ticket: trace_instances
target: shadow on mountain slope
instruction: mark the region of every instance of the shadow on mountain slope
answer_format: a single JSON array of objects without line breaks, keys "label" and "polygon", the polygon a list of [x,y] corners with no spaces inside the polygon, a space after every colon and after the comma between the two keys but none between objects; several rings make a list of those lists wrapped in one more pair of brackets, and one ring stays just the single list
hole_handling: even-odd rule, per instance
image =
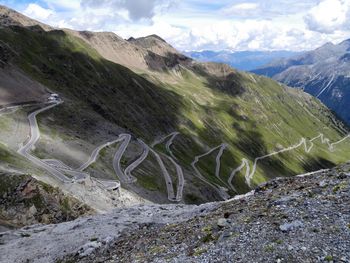
[{"label": "shadow on mountain slope", "polygon": [[268,178],[272,179],[278,177],[285,177],[294,176],[295,172],[287,167],[283,162],[284,156],[283,158],[283,154],[279,154],[278,157],[274,156],[272,156],[262,160],[259,160],[258,165],[264,172],[264,173]]},{"label": "shadow on mountain slope", "polygon": [[[11,59],[31,76],[61,95],[70,106],[77,111],[81,108],[95,112],[107,120],[139,136],[149,138],[161,133],[166,133],[175,129],[178,123],[178,113],[181,103],[179,96],[175,93],[166,90],[145,79],[124,67],[101,58],[98,54],[81,40],[68,35],[64,31],[57,30],[46,32],[42,30],[19,27],[14,27],[0,29],[0,38],[21,55]],[[63,118],[62,125],[69,127]],[[82,121],[77,117],[76,121]]]},{"label": "shadow on mountain slope", "polygon": [[240,136],[235,144],[235,146],[253,160],[258,157],[268,154],[268,152],[264,141],[261,134],[259,132],[255,131],[247,131],[240,129]]},{"label": "shadow on mountain slope", "polygon": [[151,70],[164,72],[179,65],[187,65],[193,60],[181,54],[176,54],[168,52],[165,56],[161,56],[150,51],[148,51],[148,55],[145,58],[146,63]]},{"label": "shadow on mountain slope", "polygon": [[319,157],[310,157],[304,162],[303,167],[305,170],[305,172],[312,172],[317,170],[324,169],[332,168],[336,166],[336,164],[326,159]]},{"label": "shadow on mountain slope", "polygon": [[196,73],[200,75],[206,79],[208,83],[208,87],[212,89],[217,90],[226,94],[233,96],[238,96],[244,93],[246,89],[242,84],[245,81],[243,75],[239,73],[235,70],[229,66],[225,64],[213,63],[196,63],[191,65],[191,69]]}]

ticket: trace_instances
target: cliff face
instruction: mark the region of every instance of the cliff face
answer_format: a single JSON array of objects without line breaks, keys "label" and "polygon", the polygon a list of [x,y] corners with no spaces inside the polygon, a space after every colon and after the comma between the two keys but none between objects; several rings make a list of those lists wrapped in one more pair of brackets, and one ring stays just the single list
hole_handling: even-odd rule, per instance
[{"label": "cliff face", "polygon": [[331,262],[349,262],[350,256],[349,248],[350,244],[350,164],[331,170],[324,170],[311,175],[277,179],[259,186],[255,191],[225,202],[212,203],[199,206],[171,205],[146,205],[117,210],[109,214],[83,218],[68,223],[46,226],[37,226],[1,234],[0,241],[2,248],[0,260],[9,259],[13,262],[20,262],[25,259],[34,259],[38,262],[118,262]]}]

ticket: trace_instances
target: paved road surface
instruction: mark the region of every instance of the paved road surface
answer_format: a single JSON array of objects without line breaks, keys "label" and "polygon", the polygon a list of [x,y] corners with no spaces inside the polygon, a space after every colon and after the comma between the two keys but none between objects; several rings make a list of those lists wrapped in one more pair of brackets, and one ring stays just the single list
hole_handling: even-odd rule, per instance
[{"label": "paved road surface", "polygon": [[126,176],[126,177],[130,178],[134,178],[131,173],[133,171],[146,159],[149,153],[149,149],[148,147],[142,140],[138,139],[138,142],[142,145],[143,149],[143,152],[139,158],[132,163],[126,168],[124,172]]},{"label": "paved road surface", "polygon": [[122,183],[133,183],[135,182],[135,178],[127,176],[124,172],[121,167],[121,159],[127,148],[129,144],[131,139],[131,135],[129,134],[122,134],[120,135],[119,136],[119,140],[123,141],[121,145],[115,154],[114,158],[113,159],[113,166],[116,174]]},{"label": "paved road surface", "polygon": [[30,154],[29,152],[37,141],[38,141],[40,137],[40,133],[36,117],[39,113],[43,112],[52,108],[62,103],[63,102],[57,102],[36,111],[35,111],[28,115],[28,117],[30,128],[30,132],[31,136],[29,141],[18,150],[18,153],[26,158],[32,162],[36,165],[47,171],[55,177],[55,178],[64,183],[67,183],[72,181],[68,178],[61,172],[47,164],[40,159]]},{"label": "paved road surface", "polygon": [[101,150],[113,144],[121,141],[121,139],[120,138],[113,141],[105,143],[99,146],[95,149],[93,151],[87,162],[81,165],[77,170],[82,171],[83,171],[89,167],[89,166],[95,162],[96,162],[98,156]]},{"label": "paved road surface", "polygon": [[[96,148],[91,155],[88,161],[81,166],[77,171],[58,160],[42,160],[30,154],[30,151],[40,138],[40,132],[37,121],[36,116],[41,113],[61,104],[64,101],[56,101],[41,109],[35,111],[28,115],[28,119],[30,127],[30,140],[20,148],[17,152],[38,166],[47,171],[60,181],[64,183],[71,183],[72,179],[67,177],[65,174],[72,175],[74,181],[84,180],[90,175],[82,172],[85,169],[94,162],[95,162],[99,153],[103,148],[108,146],[117,142],[124,141],[116,153],[113,160],[113,166],[116,173],[122,182],[129,183],[133,183],[136,179],[130,173],[145,160],[150,152],[154,154],[165,178],[169,200],[174,201],[181,201],[184,184],[184,176],[181,166],[176,162],[176,158],[171,151],[170,146],[172,145],[175,138],[179,133],[175,132],[155,141],[150,147],[140,140],[139,141],[145,149],[140,157],[123,171],[120,163],[123,155],[130,142],[131,138],[131,134],[122,134],[115,140],[104,144]],[[232,182],[236,174],[246,168],[245,176],[247,185],[251,188],[251,182],[257,169],[257,165],[259,161],[281,153],[291,151],[303,146],[306,153],[308,153],[312,150],[315,140],[320,139],[322,144],[327,144],[329,152],[333,152],[335,146],[350,138],[350,134],[338,141],[333,143],[322,134],[308,140],[304,138],[297,144],[269,154],[255,158],[252,168],[247,159],[242,159],[241,165],[232,171],[228,180],[228,184],[232,190],[236,191]],[[215,184],[211,183],[201,174],[196,165],[201,158],[210,154],[216,150],[221,149],[216,157],[216,165],[215,174],[220,180],[221,157],[228,144],[222,144],[195,158],[191,165],[196,173],[197,177],[216,190],[223,199],[230,198],[224,188]],[[168,139],[165,146],[170,156],[166,156],[176,168],[178,179],[177,192],[175,196],[172,180],[159,154],[151,147],[164,142]],[[98,182],[109,188],[113,189],[120,186],[119,182],[111,181],[100,181]],[[0,114],[4,111],[17,109],[17,108],[30,105],[22,105],[0,109]]]},{"label": "paved road surface", "polygon": [[[48,160],[42,160],[30,154],[30,151],[40,138],[40,132],[37,121],[36,117],[38,114],[48,110],[61,104],[64,101],[57,101],[43,108],[33,112],[28,115],[28,119],[30,127],[30,137],[29,141],[18,150],[18,153],[26,158],[36,165],[47,171],[62,183],[71,183],[85,180],[89,178],[89,174],[77,171],[66,165],[62,161],[52,159]],[[120,182],[111,181],[107,181],[103,183],[109,186],[107,188],[115,189],[120,186]],[[65,175],[68,174],[74,178],[69,178]],[[97,178],[96,181],[100,181]]]},{"label": "paved road surface", "polygon": [[[182,200],[183,196],[183,191],[185,182],[182,167],[175,161],[176,159],[171,150],[170,147],[173,143],[173,142],[176,137],[176,136],[180,134],[179,132],[174,132],[162,138],[155,141],[152,145],[153,148],[157,145],[162,143],[166,141],[167,138],[168,140],[166,143],[166,149],[170,156],[166,155],[163,155],[168,159],[169,159],[171,163],[175,166],[178,179],[177,190],[176,196],[174,196],[171,200],[172,201],[180,202]],[[169,179],[166,173],[165,175],[163,168],[162,171],[167,185],[173,185],[170,177]],[[170,179],[170,183],[168,180]],[[169,199],[170,200],[170,196]]]},{"label": "paved road surface", "polygon": [[180,134],[179,132],[175,132],[170,135],[172,135],[171,138],[167,141],[166,145],[166,149],[170,156],[175,160],[177,160],[177,159],[172,152],[170,148],[170,147],[173,143],[173,142],[176,137],[176,136]]},{"label": "paved road surface", "polygon": [[218,146],[213,148],[207,152],[201,155],[195,157],[194,161],[191,164],[191,165],[195,172],[198,178],[216,190],[216,191],[223,200],[227,200],[230,197],[225,190],[221,187],[215,184],[208,181],[201,173],[196,166],[200,159],[210,154],[216,150],[221,148],[225,146],[226,148],[225,144],[222,144]]},{"label": "paved road surface", "polygon": [[258,160],[259,161],[265,159],[278,154],[294,150],[298,148],[303,146],[306,153],[308,153],[313,149],[315,140],[320,139],[321,143],[327,145],[330,152],[334,152],[334,147],[338,144],[346,140],[346,139],[350,138],[350,134],[338,141],[330,144],[330,140],[327,138],[322,133],[317,136],[309,140],[305,138],[301,138],[300,142],[297,144],[283,149],[279,151],[273,152],[269,154],[255,158],[252,169],[250,169],[250,167],[249,163],[246,159],[242,159],[242,163],[240,167],[236,168],[232,173],[229,179],[229,183],[230,185],[230,181],[232,186],[231,178],[233,178],[236,173],[241,171],[244,167],[247,167],[247,171],[245,176],[247,185],[251,188],[251,182],[254,176],[257,169]]}]

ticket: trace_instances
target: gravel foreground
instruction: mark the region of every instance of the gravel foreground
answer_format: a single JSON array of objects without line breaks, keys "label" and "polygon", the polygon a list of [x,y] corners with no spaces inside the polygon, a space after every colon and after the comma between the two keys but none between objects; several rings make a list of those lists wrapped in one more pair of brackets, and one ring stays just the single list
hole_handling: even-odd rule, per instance
[{"label": "gravel foreground", "polygon": [[277,179],[260,186],[253,193],[225,202],[208,204],[201,206],[162,205],[144,206],[116,210],[113,214],[97,216],[51,226],[36,226],[25,229],[0,234],[1,262],[210,262],[350,262],[350,164],[329,171],[325,171],[304,177],[284,178]]}]

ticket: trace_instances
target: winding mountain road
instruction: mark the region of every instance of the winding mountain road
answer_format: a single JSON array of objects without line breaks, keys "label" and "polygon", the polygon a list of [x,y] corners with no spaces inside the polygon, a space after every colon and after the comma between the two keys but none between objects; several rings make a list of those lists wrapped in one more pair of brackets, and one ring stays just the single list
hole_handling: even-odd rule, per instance
[{"label": "winding mountain road", "polygon": [[[37,106],[42,104],[43,103],[36,102],[34,103],[21,103],[17,105],[7,106],[1,106],[0,109],[0,116],[4,115],[11,114],[22,108],[30,106]],[[8,111],[10,112],[7,112]]]},{"label": "winding mountain road", "polygon": [[[245,167],[247,168],[246,174],[245,176],[247,185],[251,188],[251,182],[256,172],[257,168],[258,161],[261,160],[265,159],[278,154],[294,150],[302,146],[304,146],[304,150],[306,153],[310,153],[310,152],[314,146],[314,141],[318,139],[320,139],[321,143],[327,145],[330,152],[334,152],[334,146],[344,141],[349,138],[350,138],[350,134],[338,141],[330,144],[330,140],[323,135],[325,134],[320,133],[319,135],[309,140],[305,138],[302,138],[298,144],[290,146],[290,147],[282,149],[279,151],[273,152],[269,154],[255,158],[252,169],[250,169],[250,167],[249,163],[247,159],[242,159],[242,163],[240,167],[237,168],[232,172],[228,181],[229,184],[232,185],[232,178]],[[308,143],[310,143],[309,147]]]},{"label": "winding mountain road", "polygon": [[231,172],[230,177],[229,175],[228,183],[232,190],[236,192],[237,194],[237,191],[232,182],[236,174],[239,172],[245,167],[249,168],[249,164],[247,167],[246,164],[247,162],[248,164],[248,160],[247,159],[243,159],[242,162],[242,164]]},{"label": "winding mountain road", "polygon": [[114,158],[113,159],[113,167],[118,178],[124,183],[134,183],[136,180],[136,178],[129,176],[125,174],[121,167],[121,159],[127,148],[129,144],[131,139],[131,135],[129,134],[122,134],[120,135],[118,140],[119,140],[123,141],[121,145],[115,154]]},{"label": "winding mountain road", "polygon": [[[169,189],[171,186],[173,192],[174,190],[172,181],[167,170],[162,168],[163,167],[165,168],[164,164],[161,158],[158,154],[153,151],[152,152],[156,157],[163,173],[166,183],[168,191],[168,199],[171,201],[179,202],[182,200],[183,196],[183,190],[185,182],[184,177],[183,170],[181,166],[175,161],[176,159],[170,148],[174,140],[180,133],[178,132],[174,132],[164,137],[153,142],[152,146],[153,148],[157,145],[165,142],[166,141],[166,146],[165,144],[166,149],[170,156],[166,155],[163,155],[175,166],[178,179],[177,190],[176,196],[175,197],[173,193],[169,193]],[[167,138],[168,140],[167,142],[166,140]]]},{"label": "winding mountain road", "polygon": [[124,172],[127,177],[129,178],[133,178],[132,174],[130,173],[133,171],[146,159],[149,153],[149,149],[148,147],[142,140],[138,139],[138,142],[142,145],[143,149],[143,152],[139,158],[132,163],[126,168]]},{"label": "winding mountain road", "polygon": [[153,148],[157,145],[163,143],[166,139],[170,137],[170,141],[173,141],[175,137],[180,133],[178,132],[173,132],[165,136],[155,140],[151,145],[152,149]]},{"label": "winding mountain road", "polygon": [[169,154],[171,157],[172,158],[175,160],[177,160],[177,159],[172,152],[170,148],[170,147],[173,143],[173,142],[176,137],[177,136],[181,133],[178,132],[173,132],[175,133],[170,134],[171,136],[169,140],[167,141],[166,145],[166,149]]},{"label": "winding mountain road", "polygon": [[[131,183],[135,183],[137,179],[130,173],[134,170],[146,159],[150,152],[154,154],[160,167],[165,179],[167,188],[168,195],[168,199],[171,201],[181,202],[183,196],[184,178],[183,172],[181,166],[176,163],[172,157],[166,156],[172,163],[175,167],[179,178],[178,182],[177,193],[175,197],[174,191],[173,184],[170,176],[159,154],[152,149],[152,148],[145,144],[142,140],[138,139],[138,142],[142,145],[144,150],[140,157],[128,166],[124,171],[121,167],[121,160],[131,140],[131,135],[125,133],[119,135],[118,139],[106,143],[96,148],[92,153],[88,161],[79,167],[79,170],[82,171],[89,167],[92,163],[96,161],[99,154],[102,149],[110,145],[118,142],[122,142],[122,143],[116,152],[113,159],[113,167],[116,174],[121,182],[129,184]],[[170,143],[167,144],[169,148],[176,135],[180,133],[173,133],[161,139],[154,142],[152,145],[156,145],[163,142],[170,137]]]},{"label": "winding mountain road", "polygon": [[174,191],[174,189],[172,181],[170,176],[164,164],[164,163],[159,154],[150,147],[149,146],[149,151],[154,154],[163,174],[164,178],[166,182],[166,186],[168,194],[168,199],[171,201],[177,201]]},{"label": "winding mountain road", "polygon": [[101,150],[109,146],[121,141],[119,138],[115,140],[110,142],[105,143],[102,145],[101,145],[95,149],[93,151],[87,162],[83,164],[78,168],[76,169],[79,171],[83,171],[89,167],[89,166],[95,162],[96,162],[98,156]]},{"label": "winding mountain road", "polygon": [[[46,160],[42,160],[29,153],[40,138],[40,132],[36,118],[38,114],[51,109],[63,103],[60,99],[55,102],[48,103],[49,105],[33,112],[28,115],[28,119],[30,127],[30,139],[17,152],[39,167],[47,171],[57,179],[63,183],[71,183],[86,180],[90,175],[82,171],[97,160],[97,157],[102,149],[115,143],[122,142],[113,159],[113,167],[120,181],[127,183],[134,183],[137,179],[130,174],[147,158],[150,152],[155,156],[165,179],[167,189],[168,197],[170,201],[180,202],[183,198],[184,176],[182,168],[176,161],[177,160],[170,148],[174,140],[180,133],[174,132],[153,142],[151,147],[145,144],[142,140],[138,140],[144,149],[141,155],[123,171],[121,167],[121,160],[131,140],[131,134],[120,134],[117,139],[99,146],[93,151],[89,159],[77,169],[73,169],[62,162],[54,159]],[[322,144],[326,144],[330,152],[334,151],[335,146],[350,138],[350,134],[338,141],[332,143],[321,133],[312,139],[301,138],[300,142],[289,147],[255,158],[252,167],[247,159],[243,158],[241,165],[233,170],[230,175],[227,182],[232,190],[236,191],[233,182],[235,176],[245,168],[245,179],[247,184],[251,189],[251,183],[257,169],[258,162],[267,158],[302,147],[307,154],[313,149],[315,141],[319,139]],[[219,149],[216,160],[215,176],[222,182],[220,175],[221,163],[221,158],[224,151],[228,146],[226,142],[216,147],[201,155],[195,156],[194,161],[190,164],[194,170],[197,177],[217,191],[221,198],[225,200],[229,198],[227,190],[223,187],[210,182],[204,177],[196,166],[200,159]],[[175,194],[172,180],[160,154],[153,150],[154,146],[166,142],[165,146],[169,155],[162,154],[175,166],[178,178],[178,182],[176,196]],[[120,183],[115,181],[99,180],[95,179],[98,183],[109,189],[115,189],[120,187]],[[21,106],[15,106],[0,110],[0,116],[2,111],[14,109]],[[67,174],[71,176],[67,178]]]},{"label": "winding mountain road", "polygon": [[18,153],[26,158],[36,165],[47,171],[57,179],[63,183],[67,183],[71,182],[71,180],[65,176],[65,174],[54,168],[49,165],[40,159],[30,154],[29,152],[33,147],[40,137],[40,132],[37,121],[36,116],[40,113],[50,109],[62,103],[63,102],[59,101],[43,108],[35,111],[28,115],[28,119],[30,127],[30,132],[31,136],[29,141],[18,150]]},{"label": "winding mountain road", "polygon": [[221,145],[218,155],[216,157],[216,167],[215,174],[217,178],[221,180],[220,175],[221,162],[221,158],[225,149],[228,147],[228,144],[225,143]]},{"label": "winding mountain road", "polygon": [[24,154],[28,152],[40,138],[40,132],[37,121],[36,116],[42,112],[46,111],[63,103],[64,102],[60,101],[35,111],[28,115],[28,119],[30,126],[30,130],[31,136],[29,141],[22,147],[18,150],[18,152]]},{"label": "winding mountain road", "polygon": [[173,200],[179,202],[182,200],[183,196],[183,192],[184,184],[185,184],[183,171],[181,166],[177,163],[176,162],[172,157],[167,156],[167,157],[172,163],[175,166],[178,177],[177,191],[175,200]]},{"label": "winding mountain road", "polygon": [[[208,155],[209,155],[216,150],[224,148],[226,148],[226,144],[222,144],[218,146],[211,149],[207,152],[201,155],[195,156],[195,158],[191,165],[195,172],[198,178],[216,190],[216,191],[223,200],[227,200],[230,197],[223,187],[217,185],[210,182],[204,177],[196,166],[200,159]],[[219,170],[220,172],[220,167],[218,170],[216,166],[216,171]],[[220,160],[220,156],[219,158],[216,158],[216,160]]]},{"label": "winding mountain road", "polygon": [[[36,116],[41,113],[59,105],[63,103],[63,101],[59,100],[58,101],[50,103],[50,105],[35,111],[28,115],[28,119],[30,127],[30,138],[28,142],[18,149],[18,153],[26,158],[39,167],[40,167],[48,172],[52,175],[58,180],[63,183],[72,183],[85,180],[90,177],[90,175],[73,169],[62,162],[58,160],[52,159],[46,160],[42,160],[30,154],[30,151],[40,138],[40,132],[37,121]],[[104,183],[108,189],[117,189],[120,187],[120,183],[115,181],[104,181]],[[68,174],[74,178],[69,178],[65,175]],[[97,178],[96,180],[98,183],[99,181]]]},{"label": "winding mountain road", "polygon": [[[232,182],[236,174],[240,172],[245,168],[246,169],[245,176],[246,181],[247,185],[251,188],[251,182],[256,172],[257,168],[258,162],[264,159],[286,152],[291,151],[303,146],[305,152],[308,153],[313,149],[315,140],[320,139],[321,143],[327,145],[330,152],[333,152],[336,145],[350,138],[350,134],[338,141],[330,144],[330,140],[324,136],[321,132],[319,135],[309,140],[303,137],[298,144],[270,153],[266,155],[255,158],[252,167],[250,165],[247,159],[243,158],[241,165],[233,170],[230,175],[227,182],[230,187],[233,191],[237,192],[237,191]],[[196,173],[197,177],[215,189],[220,195],[223,199],[227,199],[227,194],[223,189],[223,188],[215,184],[211,183],[201,174],[196,165],[201,158],[210,154],[216,150],[220,149],[218,154],[216,157],[216,165],[215,174],[217,178],[221,180],[220,177],[220,167],[221,159],[223,152],[227,146],[227,144],[222,144],[218,146],[211,149],[207,152],[201,155],[195,157],[194,161],[191,164]]]}]

